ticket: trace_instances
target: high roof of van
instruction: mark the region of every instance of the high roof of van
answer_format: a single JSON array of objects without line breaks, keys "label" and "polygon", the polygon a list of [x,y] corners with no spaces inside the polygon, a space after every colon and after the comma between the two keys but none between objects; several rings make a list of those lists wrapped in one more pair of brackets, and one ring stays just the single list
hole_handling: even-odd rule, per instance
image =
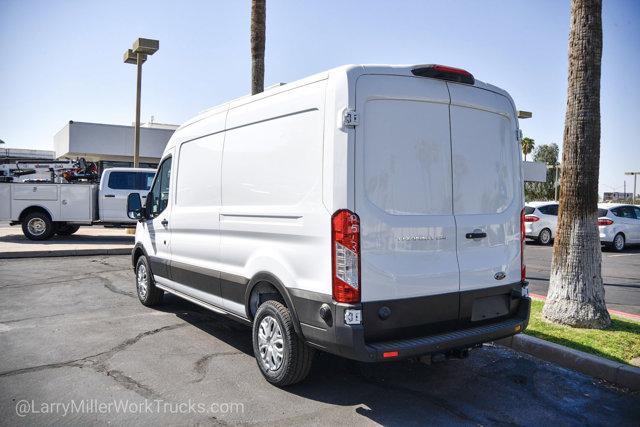
[{"label": "high roof of van", "polygon": [[[186,122],[179,127],[178,131],[209,116],[225,110],[230,107],[234,107],[245,104],[312,83],[330,78],[344,76],[348,81],[353,82],[361,75],[366,74],[379,74],[416,77],[411,71],[428,65],[422,64],[405,65],[363,64],[350,64],[341,66],[309,76],[305,78],[288,83],[274,86],[266,89],[262,93],[254,95],[246,95],[208,109],[201,112],[196,116]],[[479,80],[475,79],[473,86],[501,94],[508,98],[515,109],[515,105],[511,97],[505,90]]]}]

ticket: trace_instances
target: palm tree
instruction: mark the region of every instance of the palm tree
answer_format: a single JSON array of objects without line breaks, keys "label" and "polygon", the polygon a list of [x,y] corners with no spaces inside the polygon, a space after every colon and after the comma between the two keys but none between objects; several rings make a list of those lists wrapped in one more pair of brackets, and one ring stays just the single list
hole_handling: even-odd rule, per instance
[{"label": "palm tree", "polygon": [[252,72],[252,95],[262,92],[264,89],[264,65],[265,43],[266,15],[266,0],[252,0],[251,17],[251,38]]},{"label": "palm tree", "polygon": [[564,131],[559,213],[557,235],[554,247],[549,290],[543,313],[548,320],[577,327],[592,328],[606,328],[611,322],[605,303],[601,269],[601,246],[597,226],[597,212],[600,145],[600,89],[602,38],[602,0],[572,0],[569,45],[568,97]]},{"label": "palm tree", "polygon": [[522,151],[524,155],[524,159],[526,162],[526,159],[527,155],[531,153],[535,147],[535,143],[534,139],[528,137],[524,137],[521,142],[522,147]]}]

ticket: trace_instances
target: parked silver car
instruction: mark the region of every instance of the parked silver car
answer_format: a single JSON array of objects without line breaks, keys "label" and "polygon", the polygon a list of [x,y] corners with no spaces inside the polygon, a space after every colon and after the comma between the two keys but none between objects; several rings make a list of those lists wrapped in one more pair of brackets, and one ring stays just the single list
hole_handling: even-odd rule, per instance
[{"label": "parked silver car", "polygon": [[556,234],[558,209],[558,203],[553,201],[546,201],[542,202],[530,202],[525,205],[525,215],[524,219],[525,227],[525,234],[527,238],[532,239],[543,245],[547,245],[551,244]]},{"label": "parked silver car", "polygon": [[599,209],[598,216],[598,225],[601,242],[606,246],[616,251],[623,251],[626,245],[640,243],[640,207],[632,205],[613,203],[602,203],[598,205]]}]

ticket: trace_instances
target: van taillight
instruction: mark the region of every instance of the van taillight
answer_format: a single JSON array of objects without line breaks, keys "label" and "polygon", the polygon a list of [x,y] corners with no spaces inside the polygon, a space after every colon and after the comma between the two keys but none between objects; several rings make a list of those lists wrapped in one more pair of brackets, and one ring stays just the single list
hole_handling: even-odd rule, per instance
[{"label": "van taillight", "polygon": [[435,64],[431,64],[412,69],[412,74],[417,76],[434,78],[461,83],[464,83],[473,85],[475,82],[474,76],[467,71],[462,69],[446,66]]},{"label": "van taillight", "polygon": [[521,281],[525,281],[526,277],[526,266],[524,263],[524,253],[525,237],[526,239],[525,232],[525,211],[526,210],[522,209],[520,217],[520,221],[521,253]]},{"label": "van taillight", "polygon": [[540,218],[536,216],[530,215],[526,215],[524,218],[524,222],[536,222],[540,220]]},{"label": "van taillight", "polygon": [[610,219],[606,218],[599,218],[598,221],[598,226],[606,226],[611,225],[615,222]]},{"label": "van taillight", "polygon": [[336,302],[347,303],[356,303],[360,301],[360,228],[359,217],[354,213],[348,210],[338,210],[332,217],[332,266],[333,298]]}]

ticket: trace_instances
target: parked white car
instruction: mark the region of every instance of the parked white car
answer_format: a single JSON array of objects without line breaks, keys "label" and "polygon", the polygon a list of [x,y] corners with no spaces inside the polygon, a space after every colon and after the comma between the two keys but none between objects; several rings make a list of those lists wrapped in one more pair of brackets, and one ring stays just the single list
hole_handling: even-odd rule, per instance
[{"label": "parked white car", "polygon": [[524,217],[526,237],[534,240],[543,245],[550,245],[555,237],[557,227],[558,203],[553,201],[540,201],[538,202],[528,202],[525,206],[525,217]]},{"label": "parked white car", "polygon": [[599,209],[598,216],[598,225],[601,242],[607,247],[617,251],[622,251],[627,244],[636,244],[640,243],[640,207],[628,204],[612,203],[602,203],[598,205]]},{"label": "parked white car", "polygon": [[129,216],[139,219],[132,258],[138,297],[145,306],[160,304],[165,291],[253,326],[253,348],[260,372],[271,383],[282,386],[301,381],[309,371],[316,349],[368,363],[432,355],[464,357],[476,345],[524,331],[530,312],[522,253],[524,241],[523,183],[520,156],[520,133],[514,102],[504,90],[476,80],[465,70],[433,65],[399,66],[349,66],[332,70],[212,108],[181,126],[169,140],[144,208],[137,194],[130,195]]}]

